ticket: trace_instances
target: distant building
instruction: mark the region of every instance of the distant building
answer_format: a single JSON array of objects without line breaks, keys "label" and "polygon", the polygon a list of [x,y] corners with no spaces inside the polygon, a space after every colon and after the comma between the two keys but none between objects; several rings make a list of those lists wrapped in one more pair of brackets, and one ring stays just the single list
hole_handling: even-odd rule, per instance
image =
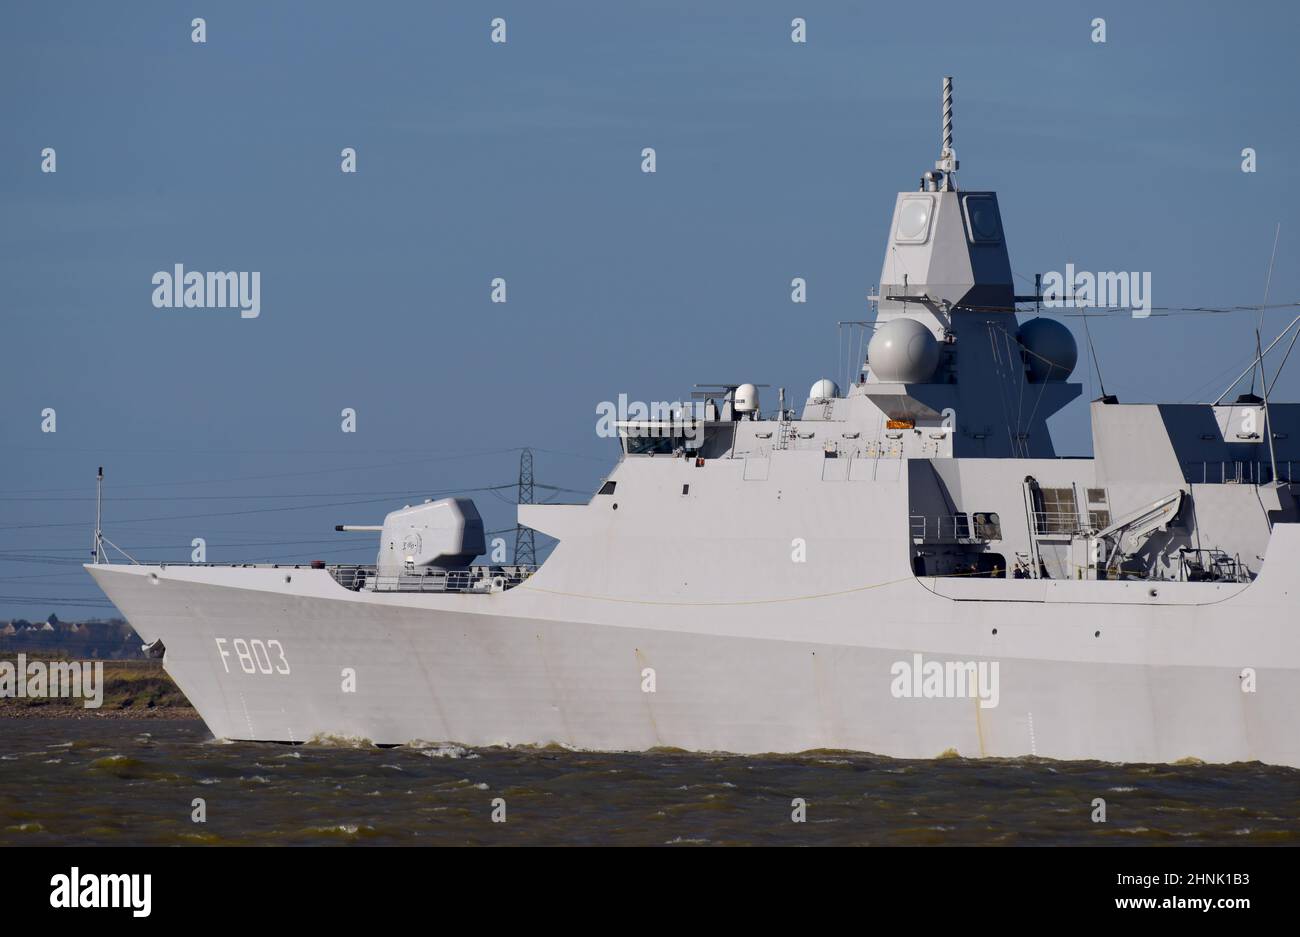
[{"label": "distant building", "polygon": [[33,623],[21,618],[0,621],[0,653],[11,655],[16,652],[47,653],[56,648],[66,654],[81,658],[96,659],[138,659],[142,657],[140,638],[124,620],[116,618],[110,620],[94,619],[74,622],[62,620],[51,614],[46,620]]}]

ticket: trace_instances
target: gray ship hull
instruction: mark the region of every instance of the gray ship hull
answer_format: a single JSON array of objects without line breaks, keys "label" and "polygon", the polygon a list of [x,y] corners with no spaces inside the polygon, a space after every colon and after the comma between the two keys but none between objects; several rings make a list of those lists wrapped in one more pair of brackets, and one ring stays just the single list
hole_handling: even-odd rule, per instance
[{"label": "gray ship hull", "polygon": [[480,591],[399,591],[473,574],[461,562],[483,551],[478,511],[437,501],[387,515],[372,579],[352,592],[326,568],[88,566],[97,582],[147,641],[163,641],[167,668],[219,737],[297,741],[328,733],[396,744],[416,740],[634,750],[662,747],[743,753],[846,749],[914,759],[946,754],[1149,762],[1253,760],[1300,767],[1300,607],[1293,587],[1300,565],[1300,405],[1225,394],[1212,404],[1124,404],[1105,394],[1092,402],[1093,458],[1058,458],[1047,422],[1079,395],[1077,345],[1065,324],[1037,315],[1056,295],[1017,295],[996,193],[958,189],[951,133],[951,79],[944,79],[942,156],[917,189],[897,194],[865,362],[845,393],[827,378],[814,384],[799,416],[784,404],[763,418],[754,384],[695,385],[699,406],[597,406],[597,434],[620,439],[621,460],[586,505],[521,504],[518,522],[559,542],[535,575]]},{"label": "gray ship hull", "polygon": [[[542,579],[493,595],[380,595],[345,591],[325,570],[218,567],[87,566],[146,641],[163,640],[166,667],[217,737],[296,742],[319,736],[355,737],[386,745],[421,740],[487,745],[552,744],[592,750],[644,750],[659,747],[742,753],[843,749],[914,759],[943,755],[1169,762],[1192,757],[1209,762],[1258,761],[1300,767],[1300,737],[1293,716],[1300,707],[1296,596],[1267,573],[1215,601],[1204,583],[1205,604],[1157,604],[1121,583],[1056,583],[1076,590],[1059,601],[959,600],[936,594],[932,580],[903,576],[811,599],[750,605],[740,620],[726,607],[614,601],[557,594]],[[896,694],[895,667],[918,654],[929,660],[997,661],[1000,679],[996,706],[981,705],[979,697],[917,698]],[[1300,527],[1278,527],[1269,548],[1268,569],[1293,569],[1300,558]],[[1243,669],[1253,668],[1258,689],[1242,692]],[[1091,586],[1100,603],[1080,603],[1077,588]],[[1006,587],[1006,581],[971,582],[965,588]]]}]

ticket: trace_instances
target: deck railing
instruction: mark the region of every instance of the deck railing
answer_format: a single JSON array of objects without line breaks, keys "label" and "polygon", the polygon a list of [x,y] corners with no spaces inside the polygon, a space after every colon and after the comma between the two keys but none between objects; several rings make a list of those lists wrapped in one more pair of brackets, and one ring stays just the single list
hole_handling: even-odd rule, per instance
[{"label": "deck railing", "polygon": [[[1266,461],[1226,461],[1187,462],[1182,464],[1185,480],[1190,483],[1217,484],[1269,484],[1273,479],[1272,465]],[[1277,462],[1277,477],[1281,481],[1290,483],[1295,480],[1292,460]]]},{"label": "deck railing", "polygon": [[937,515],[910,515],[909,520],[912,539],[918,542],[943,542],[982,543],[1001,539],[1000,523],[994,515],[958,513]]},{"label": "deck railing", "polygon": [[1074,511],[1033,511],[1034,534],[1038,536],[1072,537],[1087,533],[1094,533],[1110,526],[1110,513],[1106,510],[1088,510],[1087,515],[1087,523],[1082,522],[1078,513]]},{"label": "deck railing", "polygon": [[445,570],[434,568],[417,569],[409,568],[396,575],[380,575],[377,566],[329,566],[330,575],[344,588],[353,591],[394,592],[459,592],[486,593],[504,591],[522,583],[536,571],[537,566],[474,566],[458,569]]}]

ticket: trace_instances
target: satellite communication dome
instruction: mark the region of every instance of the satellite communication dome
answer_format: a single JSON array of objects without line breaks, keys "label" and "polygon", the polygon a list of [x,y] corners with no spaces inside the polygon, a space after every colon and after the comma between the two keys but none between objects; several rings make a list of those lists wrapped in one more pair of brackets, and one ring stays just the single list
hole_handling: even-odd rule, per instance
[{"label": "satellite communication dome", "polygon": [[818,400],[837,398],[839,395],[839,389],[835,382],[829,379],[821,379],[811,386],[809,394],[809,399]]},{"label": "satellite communication dome", "polygon": [[736,412],[741,413],[755,412],[759,409],[758,390],[752,383],[744,383],[735,388],[733,402],[733,407]]},{"label": "satellite communication dome", "polygon": [[1027,321],[1018,328],[1017,339],[1024,349],[1031,382],[1064,382],[1071,374],[1077,362],[1078,352],[1076,343],[1068,327],[1054,319],[1039,317]]},{"label": "satellite communication dome", "polygon": [[877,328],[868,346],[868,367],[879,381],[906,383],[925,383],[932,377],[940,357],[940,346],[929,328],[915,319],[896,318]]}]

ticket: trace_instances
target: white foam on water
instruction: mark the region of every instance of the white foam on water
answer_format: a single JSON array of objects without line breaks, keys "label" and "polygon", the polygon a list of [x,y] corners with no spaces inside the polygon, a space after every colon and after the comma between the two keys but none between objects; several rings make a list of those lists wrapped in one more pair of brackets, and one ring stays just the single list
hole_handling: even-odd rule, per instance
[{"label": "white foam on water", "polygon": [[480,757],[477,753],[463,746],[452,743],[436,742],[429,742],[421,740],[416,740],[408,743],[407,747],[429,758],[475,759]]}]

